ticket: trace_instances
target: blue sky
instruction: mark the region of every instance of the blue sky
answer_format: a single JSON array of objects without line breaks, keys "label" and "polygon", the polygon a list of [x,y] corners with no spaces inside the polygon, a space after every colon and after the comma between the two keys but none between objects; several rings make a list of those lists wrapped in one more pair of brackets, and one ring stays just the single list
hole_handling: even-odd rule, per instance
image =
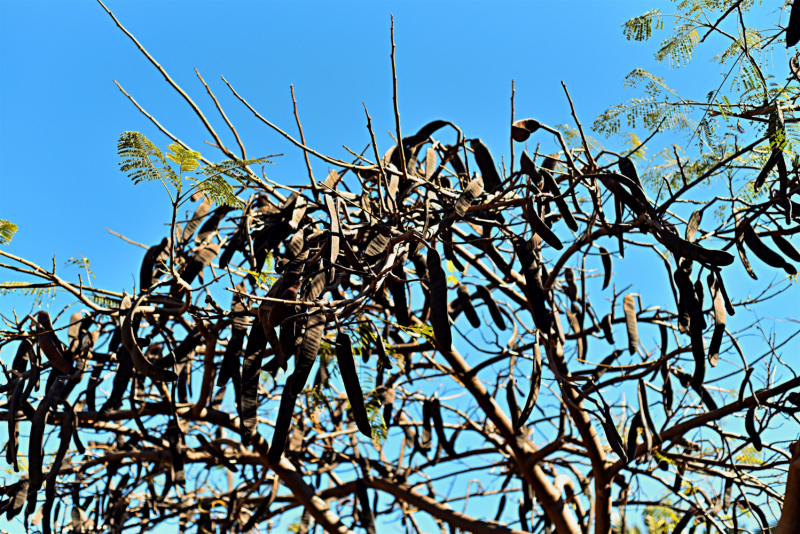
[{"label": "blue sky", "polygon": [[[436,118],[455,121],[470,137],[482,137],[497,159],[508,157],[511,79],[515,79],[517,118],[534,117],[549,125],[572,124],[561,81],[566,83],[585,128],[609,106],[641,94],[622,85],[623,77],[639,66],[666,78],[677,89],[700,98],[719,84],[719,71],[702,47],[689,68],[670,71],[653,59],[656,43],[627,42],[620,27],[625,20],[655,6],[669,12],[673,4],[665,1],[560,1],[552,2],[314,2],[108,1],[107,6],[206,113],[228,146],[236,151],[236,142],[224,126],[193,69],[199,70],[236,126],[251,157],[282,153],[265,171],[270,180],[288,184],[307,182],[302,152],[256,120],[226,89],[221,74],[262,114],[294,136],[296,132],[289,87],[293,83],[307,143],[323,154],[350,160],[342,144],[360,152],[369,141],[362,102],[368,106],[381,150],[389,148],[394,125],[389,35],[390,13],[395,17],[400,111],[405,135]],[[95,2],[6,1],[0,2],[0,196],[0,218],[13,221],[20,229],[7,251],[48,267],[54,254],[59,269],[74,279],[78,271],[63,266],[69,258],[83,255],[91,261],[95,285],[116,291],[132,290],[143,252],[106,232],[106,227],[151,246],[164,236],[171,209],[163,190],[154,184],[133,185],[119,170],[115,144],[121,131],[139,130],[163,148],[169,142],[115,87],[114,79],[177,137],[212,160],[223,159],[219,151],[203,142],[211,140],[188,106]],[[632,265],[620,268],[632,283],[653,285],[651,273],[637,271]],[[23,301],[3,296],[0,308],[5,314]],[[656,283],[646,300],[657,301],[665,287]],[[316,176],[325,175],[328,165],[312,158]],[[653,152],[675,139],[665,138],[655,143]]]}]

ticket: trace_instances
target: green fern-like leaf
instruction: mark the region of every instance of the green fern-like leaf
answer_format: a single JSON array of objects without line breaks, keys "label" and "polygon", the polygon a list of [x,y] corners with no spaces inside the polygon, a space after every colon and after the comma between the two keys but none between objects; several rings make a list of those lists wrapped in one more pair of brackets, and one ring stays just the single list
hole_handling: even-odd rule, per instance
[{"label": "green fern-like leaf", "polygon": [[180,188],[180,178],[171,168],[162,152],[152,142],[139,132],[128,132],[121,133],[118,143],[118,155],[123,159],[120,163],[120,170],[128,174],[129,178],[136,184],[145,181],[159,180],[165,183],[169,180],[176,188]]},{"label": "green fern-like leaf", "polygon": [[194,171],[200,164],[199,160],[201,157],[201,153],[187,149],[177,144],[171,144],[167,147],[169,151],[166,155],[166,158],[179,165],[181,173],[184,173]]},{"label": "green fern-like leaf", "polygon": [[655,9],[637,17],[632,18],[623,24],[623,33],[628,40],[642,41],[646,41],[650,39],[654,29],[663,29],[663,19],[658,9]]},{"label": "green fern-like leaf", "polygon": [[17,225],[9,221],[0,219],[0,245],[5,245],[9,244],[14,235],[18,229]]}]

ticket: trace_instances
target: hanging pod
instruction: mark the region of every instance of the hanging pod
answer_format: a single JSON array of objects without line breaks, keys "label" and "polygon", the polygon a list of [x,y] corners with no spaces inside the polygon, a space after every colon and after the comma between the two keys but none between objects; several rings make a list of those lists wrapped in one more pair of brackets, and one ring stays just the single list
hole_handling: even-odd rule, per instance
[{"label": "hanging pod", "polygon": [[637,352],[639,339],[636,313],[635,306],[634,294],[627,294],[623,300],[623,307],[625,315],[628,340],[628,349],[631,355]]},{"label": "hanging pod", "polygon": [[352,344],[349,336],[346,333],[342,332],[337,335],[336,342],[336,356],[342,379],[356,424],[360,432],[370,439],[373,436],[361,388],[353,354]]},{"label": "hanging pod", "polygon": [[603,359],[596,367],[593,373],[593,376],[596,382],[600,378],[608,371],[611,366],[619,357],[624,351],[621,349],[616,349],[608,356]]},{"label": "hanging pod", "polygon": [[393,298],[395,315],[398,323],[402,326],[410,326],[411,322],[410,315],[406,293],[406,276],[402,261],[392,269],[392,274],[400,280],[390,280],[387,285]]},{"label": "hanging pod", "polygon": [[359,505],[360,505],[359,516],[361,527],[365,529],[368,534],[376,534],[374,513],[370,505],[366,484],[362,478],[356,479],[356,495]]},{"label": "hanging pod", "polygon": [[791,264],[786,261],[782,256],[771,249],[760,239],[748,222],[741,222],[743,239],[748,248],[763,262],[773,267],[779,268],[783,268],[786,273],[790,275],[797,275],[797,269]]},{"label": "hanging pod", "polygon": [[260,375],[264,351],[267,345],[267,340],[264,330],[261,326],[260,321],[256,320],[251,323],[247,338],[247,342],[242,361],[241,384],[241,397],[239,402],[243,433],[248,434],[253,432],[257,425],[258,393]]},{"label": "hanging pod", "polygon": [[717,266],[726,266],[732,264],[734,260],[733,256],[729,253],[721,250],[707,249],[701,246],[682,239],[668,230],[664,229],[657,233],[660,242],[671,252],[677,256],[702,263]]},{"label": "hanging pod", "polygon": [[756,405],[751,405],[746,413],[745,422],[745,427],[756,451],[761,451],[763,447],[760,436],[755,427],[755,415]]},{"label": "hanging pod", "polygon": [[542,372],[542,364],[540,351],[538,345],[534,345],[533,350],[533,366],[531,374],[530,389],[523,408],[520,414],[514,429],[516,433],[527,421],[531,414],[537,400],[541,384]]},{"label": "hanging pod", "polygon": [[126,296],[123,300],[120,308],[120,312],[127,309],[123,323],[121,327],[121,335],[122,343],[129,354],[136,370],[154,381],[171,382],[177,380],[177,374],[171,370],[162,368],[153,364],[143,353],[136,341],[135,334],[133,330],[133,316],[135,310],[143,300],[145,295],[141,295],[131,306],[129,297]]},{"label": "hanging pod", "polygon": [[431,295],[430,318],[431,324],[436,342],[441,346],[442,350],[450,351],[452,343],[452,337],[448,311],[447,290],[447,282],[445,273],[441,266],[441,257],[434,247],[429,247],[427,254],[427,264],[429,276],[429,286]]},{"label": "hanging pod", "polygon": [[49,313],[44,310],[37,313],[36,318],[39,324],[36,329],[39,345],[53,368],[58,370],[67,375],[72,374],[73,370],[72,365],[66,360],[61,348],[61,343],[54,332],[54,328]]},{"label": "hanging pod", "polygon": [[468,288],[465,284],[459,284],[457,290],[457,296],[461,309],[469,321],[473,328],[478,328],[482,325],[479,317],[471,300]]},{"label": "hanging pod", "polygon": [[514,141],[521,142],[528,140],[529,136],[540,128],[540,122],[531,118],[518,120],[512,123],[511,131],[511,135]]},{"label": "hanging pod", "polygon": [[493,298],[490,289],[485,286],[480,285],[476,285],[476,291],[479,297],[483,299],[484,304],[486,305],[493,320],[496,326],[502,331],[506,330],[507,326],[503,316],[496,302]]},{"label": "hanging pod", "polygon": [[631,459],[635,458],[636,454],[638,433],[643,427],[641,414],[637,412],[631,421],[631,425],[628,433],[627,440],[626,453],[627,457]]},{"label": "hanging pod", "polygon": [[181,239],[182,243],[186,243],[190,240],[203,218],[208,214],[210,206],[207,200],[205,200],[198,206],[191,219],[187,222],[182,234]]},{"label": "hanging pod", "polygon": [[478,166],[485,185],[485,188],[488,193],[492,193],[498,189],[502,184],[502,180],[499,174],[491,153],[486,145],[479,139],[474,139],[470,142],[470,146],[473,152],[475,160]]},{"label": "hanging pod", "polygon": [[603,247],[599,247],[599,249],[604,270],[603,290],[607,288],[610,282],[612,274],[613,266],[613,259],[610,253],[607,249]]},{"label": "hanging pod", "polygon": [[613,422],[610,411],[610,407],[602,400],[603,408],[603,415],[601,419],[601,423],[604,428],[608,442],[614,452],[617,454],[624,464],[627,464],[629,460],[622,440]]},{"label": "hanging pod", "polygon": [[725,305],[721,290],[717,286],[714,274],[707,275],[707,282],[710,293],[713,299],[714,318],[715,320],[714,329],[709,347],[708,356],[708,361],[712,367],[717,365],[719,357],[719,353],[723,336],[725,332],[726,324],[726,312]]},{"label": "hanging pod", "polygon": [[441,410],[440,400],[435,397],[431,401],[431,414],[433,419],[434,427],[439,443],[448,455],[455,456],[456,454],[452,443],[448,441],[444,432],[444,425]]},{"label": "hanging pod", "polygon": [[569,228],[573,231],[578,231],[578,226],[567,204],[565,199],[561,196],[561,192],[555,180],[549,171],[544,168],[540,173],[544,180],[544,188],[553,195],[555,203],[562,217]]},{"label": "hanging pod", "polygon": [[459,219],[465,216],[468,209],[479,196],[483,193],[484,183],[480,176],[479,176],[472,179],[470,182],[460,195],[455,203],[454,210]]},{"label": "hanging pod", "polygon": [[788,239],[779,234],[772,234],[771,238],[773,242],[783,254],[790,258],[791,260],[796,262],[800,262],[800,251],[797,250]]},{"label": "hanging pod", "polygon": [[605,338],[608,343],[613,345],[615,343],[613,335],[612,321],[612,317],[610,313],[605,315],[601,321],[600,324],[602,330]]},{"label": "hanging pod", "polygon": [[686,231],[685,236],[685,240],[691,243],[695,243],[696,233],[702,220],[702,210],[695,210],[691,215],[687,223]]},{"label": "hanging pod", "polygon": [[628,157],[621,157],[618,163],[618,166],[621,174],[632,181],[641,189],[642,187],[642,183],[639,177],[638,172],[635,165],[632,160]]},{"label": "hanging pod", "polygon": [[169,245],[169,239],[164,237],[160,244],[150,247],[145,254],[140,270],[140,291],[148,290],[153,284],[153,279],[154,271],[157,267],[158,259],[167,248]]},{"label": "hanging pod", "polygon": [[539,236],[550,246],[557,250],[563,250],[563,245],[560,240],[539,216],[532,197],[528,197],[526,204],[526,213],[527,219],[531,226],[532,231]]},{"label": "hanging pod", "polygon": [[425,399],[422,408],[422,436],[419,443],[420,449],[425,453],[430,452],[432,445],[432,424],[431,403],[430,399]]},{"label": "hanging pod", "polygon": [[[332,194],[325,194],[325,201],[330,221],[330,228],[328,236],[328,248],[327,255],[328,265],[333,266],[336,262],[339,252],[340,233],[341,235],[339,216],[335,201]],[[333,280],[333,270],[330,270],[329,280]]]},{"label": "hanging pod", "polygon": [[284,450],[297,398],[306,383],[318,354],[320,345],[326,322],[326,316],[321,313],[314,313],[308,317],[304,335],[299,351],[295,359],[295,370],[289,377],[284,386],[272,440],[268,455],[269,464],[277,464],[280,460]]},{"label": "hanging pod", "polygon": [[526,295],[533,311],[534,320],[538,329],[549,334],[552,324],[552,318],[546,306],[545,292],[543,286],[540,266],[537,260],[535,250],[535,243],[531,241],[526,241],[519,237],[513,239],[512,243],[521,265],[521,269],[526,281]]}]

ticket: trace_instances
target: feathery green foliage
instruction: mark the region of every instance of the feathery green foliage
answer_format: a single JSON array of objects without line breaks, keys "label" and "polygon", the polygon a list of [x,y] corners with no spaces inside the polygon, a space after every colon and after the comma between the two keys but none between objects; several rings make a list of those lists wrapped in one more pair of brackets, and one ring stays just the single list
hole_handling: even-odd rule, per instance
[{"label": "feathery green foliage", "polygon": [[14,235],[18,229],[17,225],[9,221],[0,219],[0,245],[5,245],[9,244]]}]

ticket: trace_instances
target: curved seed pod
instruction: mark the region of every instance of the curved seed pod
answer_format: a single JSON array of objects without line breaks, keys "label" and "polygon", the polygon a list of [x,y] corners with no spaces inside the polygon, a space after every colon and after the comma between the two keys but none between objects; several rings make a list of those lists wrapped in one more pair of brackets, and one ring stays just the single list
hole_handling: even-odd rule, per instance
[{"label": "curved seed pod", "polygon": [[34,356],[34,351],[33,346],[28,339],[22,339],[20,341],[12,363],[12,368],[19,373],[22,373],[26,371],[28,363]]},{"label": "curved seed pod", "polygon": [[575,277],[573,268],[566,267],[564,272],[567,285],[565,293],[571,301],[576,301],[578,293],[578,288],[575,282]]},{"label": "curved seed pod", "polygon": [[703,332],[703,312],[694,287],[686,269],[687,265],[684,261],[682,267],[675,270],[673,277],[680,295],[680,302],[689,318],[689,329],[692,353],[695,361],[695,368],[692,377],[692,387],[697,388],[703,384],[706,370],[706,359]]},{"label": "curved seed pod", "polygon": [[66,359],[60,347],[61,343],[55,335],[53,325],[49,313],[43,309],[37,314],[36,318],[39,324],[36,330],[38,334],[38,342],[41,349],[53,367],[65,374],[71,374],[73,371],[72,365]]},{"label": "curved seed pod", "polygon": [[19,434],[19,426],[16,420],[16,415],[22,398],[23,390],[23,383],[19,380],[14,387],[8,411],[8,433],[9,439],[6,448],[6,460],[9,465],[13,465],[15,472],[19,472],[19,467],[17,457],[17,453]]},{"label": "curved seed pod", "polygon": [[486,145],[479,139],[473,139],[469,145],[473,151],[474,157],[484,181],[486,191],[491,193],[498,189],[501,185],[502,181],[497,169],[491,153]]},{"label": "curved seed pod", "polygon": [[790,241],[781,235],[777,234],[773,234],[771,237],[773,242],[784,255],[788,256],[791,260],[796,262],[800,262],[800,252],[794,247]]},{"label": "curved seed pod", "polygon": [[745,243],[752,252],[763,262],[773,267],[779,268],[783,268],[786,273],[790,275],[797,275],[797,269],[786,261],[782,256],[766,246],[763,242],[757,235],[749,223],[743,222],[741,225],[743,238]]},{"label": "curved seed pod", "polygon": [[366,483],[360,478],[356,480],[356,493],[357,499],[360,505],[359,517],[362,528],[366,530],[367,534],[376,534],[374,513],[370,505]]},{"label": "curved seed pod", "polygon": [[243,433],[247,434],[253,432],[257,425],[259,375],[261,370],[264,350],[267,345],[267,338],[259,320],[255,320],[251,325],[247,337],[247,343],[242,363],[241,384],[241,396],[238,403],[242,422],[241,426]]},{"label": "curved seed pod", "polygon": [[519,428],[520,410],[516,398],[516,382],[513,376],[510,376],[506,384],[506,397],[512,422],[512,427],[516,429]]},{"label": "curved seed pod", "polygon": [[496,326],[503,331],[507,328],[504,318],[496,302],[493,298],[490,290],[486,286],[478,285],[476,287],[477,294],[482,298],[488,309]]},{"label": "curved seed pod", "polygon": [[391,360],[387,355],[383,337],[380,331],[376,330],[376,341],[375,348],[378,354],[379,361],[385,369],[392,369],[393,367]]},{"label": "curved seed pod", "polygon": [[715,283],[715,278],[713,274],[707,275],[707,281],[710,293],[713,297],[713,303],[715,322],[714,329],[709,347],[708,359],[711,366],[716,366],[719,358],[719,352],[723,335],[726,327],[726,312],[722,293]]},{"label": "curved seed pod", "polygon": [[436,163],[437,159],[436,154],[436,150],[431,147],[426,150],[425,167],[425,179],[430,181],[436,169]]},{"label": "curved seed pod", "polygon": [[[248,317],[241,315],[237,315],[233,318],[230,338],[224,354],[223,359],[217,379],[217,387],[225,386],[232,377],[238,384],[241,380],[240,367],[240,361],[243,355],[244,340],[247,332],[248,324]],[[234,298],[231,311],[235,314],[241,314],[245,312],[245,306],[240,299]]]},{"label": "curved seed pod", "polygon": [[501,496],[495,518],[495,522],[499,522],[504,510],[506,503],[506,496],[505,494]]},{"label": "curved seed pod", "polygon": [[512,243],[521,265],[521,269],[526,281],[526,291],[529,302],[533,310],[534,320],[538,329],[548,334],[552,326],[552,321],[550,313],[546,306],[546,298],[542,282],[541,268],[537,259],[535,249],[536,243],[532,240],[525,241],[517,236]]},{"label": "curved seed pod", "polygon": [[542,366],[540,353],[538,345],[534,345],[533,350],[534,355],[533,360],[533,367],[531,375],[531,382],[529,392],[524,407],[514,428],[515,432],[525,424],[530,416],[537,400],[541,383]]},{"label": "curved seed pod", "polygon": [[[614,199],[615,215],[615,224],[618,225],[622,224],[623,220],[623,204],[616,195]],[[623,232],[618,229],[616,230],[618,241],[618,248],[620,256],[624,259],[624,245]]]},{"label": "curved seed pod", "polygon": [[697,299],[698,306],[700,311],[699,318],[701,324],[701,328],[705,329],[707,326],[704,315],[702,312],[704,308],[704,295],[705,297],[703,286],[699,279],[694,284],[694,288]]},{"label": "curved seed pod", "polygon": [[786,44],[787,48],[795,46],[800,40],[800,7],[793,3],[786,32]]},{"label": "curved seed pod", "polygon": [[520,168],[521,172],[533,178],[535,182],[539,183],[539,173],[536,167],[534,162],[528,154],[527,151],[523,151],[520,157]]},{"label": "curved seed pod", "polygon": [[559,211],[559,212],[567,225],[572,231],[578,231],[578,226],[564,198],[561,196],[561,192],[555,180],[548,170],[545,169],[539,174],[543,177],[545,190],[551,193],[555,198],[554,200]]},{"label": "curved seed pod", "polygon": [[468,209],[479,196],[483,193],[484,183],[480,176],[473,178],[458,198],[455,204],[454,210],[459,219],[464,217]]},{"label": "curved seed pod", "polygon": [[330,229],[329,234],[327,258],[330,265],[335,264],[339,254],[340,228],[340,224],[338,211],[336,207],[336,203],[331,194],[325,195],[326,206],[330,220]]},{"label": "curved seed pod", "polygon": [[732,316],[735,315],[735,310],[727,294],[723,280],[719,271],[715,271],[716,282],[722,295],[727,313]]},{"label": "curved seed pod", "polygon": [[277,464],[280,460],[284,450],[297,398],[305,385],[317,356],[325,325],[327,321],[325,315],[318,313],[309,316],[300,350],[296,357],[295,370],[285,383],[277,416],[271,445],[268,454],[268,460],[270,464]]},{"label": "curved seed pod", "polygon": [[186,244],[192,236],[202,220],[208,213],[210,206],[206,199],[197,208],[191,220],[188,221],[183,231],[181,241]]},{"label": "curved seed pod", "polygon": [[661,243],[671,252],[677,256],[702,263],[718,266],[726,266],[732,264],[734,260],[733,256],[728,252],[720,250],[708,249],[682,239],[668,230],[662,230],[656,235]]},{"label": "curved seed pod", "polygon": [[609,369],[609,368],[618,358],[624,351],[619,349],[613,351],[610,355],[603,359],[596,367],[593,373],[595,380],[599,380]]},{"label": "curved seed pod", "polygon": [[200,249],[188,263],[179,276],[188,284],[191,284],[198,275],[202,272],[203,268],[209,266],[214,258],[216,257],[219,251],[219,244],[215,243],[212,243]]},{"label": "curved seed pod", "polygon": [[439,399],[434,397],[431,401],[431,413],[433,420],[435,429],[439,443],[448,455],[455,456],[456,454],[452,444],[448,441],[444,432],[444,426],[441,411],[441,407]]},{"label": "curved seed pod", "polygon": [[760,436],[755,427],[755,415],[756,405],[751,405],[746,413],[745,424],[745,428],[752,442],[755,449],[760,452],[763,448]]},{"label": "curved seed pod", "polygon": [[674,395],[671,383],[671,379],[668,371],[664,378],[664,383],[662,389],[662,398],[666,415],[669,417],[673,413],[672,407]]},{"label": "curved seed pod", "polygon": [[150,288],[153,284],[153,276],[156,266],[157,258],[166,250],[169,243],[167,238],[164,238],[159,244],[149,248],[145,254],[140,270],[140,290],[144,291]]},{"label": "curved seed pod", "polygon": [[448,312],[447,307],[448,303],[447,298],[447,283],[445,273],[441,266],[441,257],[435,248],[429,247],[427,254],[427,264],[429,275],[429,284],[431,296],[430,317],[431,324],[436,342],[441,346],[443,350],[450,350],[452,343],[452,337]]},{"label": "curved seed pod", "polygon": [[613,259],[610,253],[606,248],[602,247],[598,247],[599,249],[604,269],[604,274],[603,289],[607,288],[610,282],[612,274],[613,264]]},{"label": "curved seed pod", "polygon": [[697,231],[702,220],[702,210],[695,210],[691,215],[688,221],[686,229],[685,238],[689,243],[694,243]]},{"label": "curved seed pod", "polygon": [[[294,314],[294,310],[295,306],[284,302],[276,302],[272,304],[269,312],[267,324],[273,328],[280,326],[284,320]],[[280,299],[284,301],[292,301],[296,300],[298,292],[302,284],[302,280],[298,279],[295,283],[284,291],[281,295]]]},{"label": "curved seed pod", "polygon": [[432,425],[431,402],[428,398],[423,402],[422,413],[422,424],[423,426],[422,437],[419,444],[421,450],[425,453],[430,452],[432,445]]},{"label": "curved seed pod", "polygon": [[641,181],[634,163],[629,157],[624,157],[619,159],[618,166],[621,174],[627,178],[631,179],[641,190],[642,186]]},{"label": "curved seed pod", "polygon": [[617,454],[624,464],[627,464],[629,460],[621,438],[613,422],[610,412],[609,406],[603,401],[603,407],[604,415],[601,419],[601,423],[604,428],[608,442],[614,452]]},{"label": "curved seed pod", "polygon": [[[577,315],[570,310],[566,310],[567,320],[574,334],[581,334],[582,328]],[[585,347],[583,336],[576,338],[576,349],[579,362],[580,361],[585,361]]]},{"label": "curved seed pod", "polygon": [[669,342],[667,326],[664,324],[659,324],[659,326],[661,337],[661,358],[665,358],[667,354],[668,350],[668,340]]},{"label": "curved seed pod", "polygon": [[393,298],[395,314],[398,323],[402,326],[410,326],[411,322],[410,315],[406,293],[406,277],[402,262],[392,268],[392,274],[401,280],[399,281],[392,280],[387,284]]},{"label": "curved seed pod", "polygon": [[383,406],[384,410],[383,414],[383,418],[387,428],[392,424],[392,413],[393,405],[396,395],[394,388],[389,387],[385,392],[383,399]]},{"label": "curved seed pod", "polygon": [[374,264],[384,252],[386,249],[390,240],[390,237],[381,233],[376,233],[372,238],[364,251],[364,255],[370,265]]},{"label": "curved seed pod", "polygon": [[42,470],[43,464],[43,445],[44,435],[47,417],[51,407],[52,397],[48,396],[41,400],[31,422],[31,428],[29,436],[29,452],[28,456],[30,488],[28,493],[28,503],[26,515],[31,513],[34,509],[36,501],[36,494],[41,488],[43,480]]},{"label": "curved seed pod", "polygon": [[6,493],[10,495],[5,510],[7,520],[12,520],[21,510],[29,492],[29,487],[30,483],[26,475],[24,478],[6,488]]},{"label": "curved seed pod", "polygon": [[302,232],[296,232],[289,241],[286,245],[285,249],[285,256],[289,259],[294,259],[300,254],[304,247],[305,243],[305,234]]},{"label": "curved seed pod", "polygon": [[606,314],[608,315],[604,316],[600,323],[600,325],[604,333],[605,338],[609,344],[614,344],[615,342],[613,336],[612,322],[612,318],[611,314]]},{"label": "curved seed pod", "polygon": [[671,534],[681,534],[685,528],[691,520],[695,515],[694,511],[690,510],[677,522]]},{"label": "curved seed pod", "polygon": [[461,309],[469,321],[473,328],[478,328],[482,325],[480,319],[472,303],[468,289],[465,284],[459,284],[457,290],[457,296]]},{"label": "curved seed pod", "polygon": [[774,168],[778,162],[778,158],[781,157],[781,153],[780,149],[774,148],[765,165],[754,182],[754,189],[757,193],[764,184],[769,174]]},{"label": "curved seed pod", "polygon": [[627,294],[622,301],[626,319],[626,325],[628,337],[628,347],[630,354],[636,353],[638,346],[639,339],[638,334],[638,328],[636,315],[634,295],[632,294]]},{"label": "curved seed pod", "polygon": [[342,332],[337,335],[336,342],[336,355],[341,375],[354,418],[359,431],[367,437],[371,438],[372,432],[367,412],[365,407],[364,400],[353,355],[352,344],[349,336]]},{"label": "curved seed pod", "polygon": [[[133,330],[133,313],[143,299],[144,295],[138,298],[133,305],[128,308],[121,329],[121,335],[122,343],[132,359],[133,364],[137,371],[150,378],[155,381],[170,382],[177,380],[177,374],[171,370],[162,368],[155,365],[145,356],[137,344]],[[130,304],[130,298],[126,296],[120,308],[123,311],[126,307],[126,302]]]},{"label": "curved seed pod", "polygon": [[639,378],[638,391],[638,398],[640,410],[647,435],[648,447],[648,452],[651,447],[650,440],[651,442],[651,436],[658,440],[660,439],[658,432],[654,424],[651,416],[647,394],[646,386],[643,380]]},{"label": "curved seed pod", "polygon": [[550,246],[557,250],[562,250],[563,246],[562,242],[540,218],[534,205],[532,197],[528,197],[526,207],[526,214],[532,230],[544,240]]},{"label": "curved seed pod", "polygon": [[636,455],[638,432],[643,429],[641,414],[637,412],[632,419],[627,438],[627,444],[626,451],[627,457],[633,459]]},{"label": "curved seed pod", "polygon": [[540,127],[540,123],[534,119],[529,118],[519,120],[512,123],[511,132],[512,139],[517,142],[524,142],[529,138],[531,134],[537,131]]},{"label": "curved seed pod", "polygon": [[131,357],[127,350],[123,347],[117,353],[117,358],[119,363],[113,379],[111,392],[100,411],[101,416],[107,416],[110,412],[118,407],[122,401],[133,376],[134,365]]},{"label": "curved seed pod", "polygon": [[210,217],[208,217],[199,230],[195,239],[195,243],[202,243],[217,231],[220,222],[233,208],[229,206],[219,206]]}]

